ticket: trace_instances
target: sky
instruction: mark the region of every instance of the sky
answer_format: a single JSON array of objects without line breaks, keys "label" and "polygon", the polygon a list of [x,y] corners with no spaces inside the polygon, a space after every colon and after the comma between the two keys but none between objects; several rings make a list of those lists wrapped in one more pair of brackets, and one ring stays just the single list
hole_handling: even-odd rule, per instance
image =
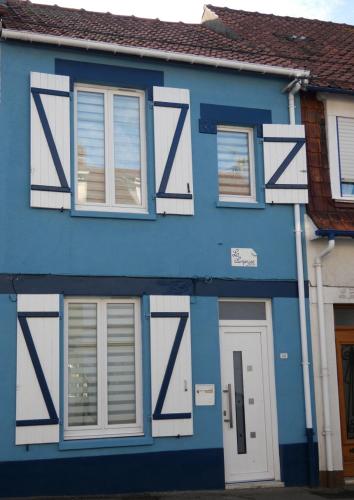
[{"label": "sky", "polygon": [[107,12],[124,15],[134,15],[138,17],[158,18],[165,21],[200,22],[203,10],[203,5],[209,1],[212,5],[225,6],[231,8],[298,17],[305,17],[350,24],[354,24],[354,0],[127,0],[31,0],[35,3],[52,4],[89,10]]}]

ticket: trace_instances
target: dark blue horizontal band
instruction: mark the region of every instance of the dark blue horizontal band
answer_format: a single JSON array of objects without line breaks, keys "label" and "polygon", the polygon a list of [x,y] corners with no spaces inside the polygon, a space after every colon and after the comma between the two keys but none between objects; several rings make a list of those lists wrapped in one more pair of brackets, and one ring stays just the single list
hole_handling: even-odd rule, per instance
[{"label": "dark blue horizontal band", "polygon": [[160,101],[154,101],[154,106],[163,107],[167,107],[181,109],[189,109],[189,104],[183,103],[166,102]]},{"label": "dark blue horizontal band", "polygon": [[185,419],[191,419],[192,416],[191,413],[179,413],[159,414],[155,414],[154,412],[153,416],[153,420],[166,420]]},{"label": "dark blue horizontal band", "polygon": [[59,419],[57,418],[53,418],[49,419],[42,419],[22,420],[16,420],[16,427],[22,427],[39,426],[46,425],[44,426],[51,425],[58,425],[59,423]]},{"label": "dark blue horizontal band", "polygon": [[354,238],[354,230],[339,230],[330,228],[328,229],[317,229],[315,232],[316,236],[327,237],[330,239],[334,239],[336,237],[347,237]]},{"label": "dark blue horizontal band", "polygon": [[[70,76],[70,89],[73,90],[75,82],[116,86],[122,88],[134,88],[146,90],[148,95],[149,100],[152,100],[153,90],[153,86],[164,86],[164,72],[155,70],[127,67],[129,66],[118,66],[114,64],[105,64],[91,63],[75,60],[55,59],[55,73],[57,74]],[[140,60],[137,59],[137,66],[140,66]],[[120,60],[125,57],[121,55]]]},{"label": "dark blue horizontal band", "polygon": [[[261,280],[209,277],[163,277],[159,276],[151,277],[103,276],[90,276],[38,274],[12,274],[0,274],[0,293],[10,293],[44,294],[53,293],[77,296],[95,296],[99,295],[112,296],[171,295],[181,295],[219,297],[248,297],[253,298],[276,297],[298,297],[297,279],[281,280]],[[305,281],[305,292],[308,297],[308,281]]]},{"label": "dark blue horizontal band", "polygon": [[253,108],[208,104],[206,103],[200,103],[200,108],[199,133],[217,134],[217,125],[225,125],[246,126],[255,127],[264,124],[268,124],[272,123],[272,114],[270,110]]},{"label": "dark blue horizontal band", "polygon": [[33,87],[31,89],[32,94],[42,94],[55,96],[64,97],[70,97],[70,92],[66,91],[62,91],[47,89],[45,89]]},{"label": "dark blue horizontal band", "polygon": [[302,144],[306,142],[305,138],[289,137],[264,137],[263,140],[265,142],[284,143],[291,143],[295,142],[298,143],[302,143]]},{"label": "dark blue horizontal band", "polygon": [[[12,497],[38,497],[47,498],[60,496],[85,498],[93,495],[102,498],[103,495],[112,498],[119,494],[132,493],[128,498],[146,498],[145,494],[138,496],[139,492],[178,490],[224,490],[225,485],[224,474],[224,457],[222,448],[185,449],[178,451],[156,451],[155,449],[138,452],[128,448],[123,454],[117,448],[113,455],[105,455],[98,450],[96,456],[86,456],[85,452],[80,452],[71,457],[58,451],[49,458],[32,459],[32,453],[28,453],[20,460],[0,461],[0,497],[8,499]],[[305,449],[303,454],[295,455],[306,472],[306,456]],[[166,495],[155,494],[154,498]],[[290,452],[289,459],[294,456]],[[224,497],[222,491],[219,496]]]},{"label": "dark blue horizontal band", "polygon": [[306,184],[279,184],[267,183],[266,186],[267,189],[287,189],[291,190],[296,189],[306,190],[308,189],[308,185]]},{"label": "dark blue horizontal band", "polygon": [[22,312],[18,312],[18,317],[37,318],[55,317],[59,317],[59,312],[54,312],[31,312],[33,311],[26,312],[20,311]]},{"label": "dark blue horizontal band", "polygon": [[189,317],[189,313],[187,312],[152,312],[151,315],[151,317],[156,318],[180,318],[184,317],[188,318]]},{"label": "dark blue horizontal band", "polygon": [[156,198],[178,199],[193,199],[193,195],[191,194],[172,193],[156,193]]},{"label": "dark blue horizontal band", "polygon": [[71,191],[69,187],[50,186],[44,185],[31,185],[31,190],[34,191],[54,192],[57,192],[70,193]]}]

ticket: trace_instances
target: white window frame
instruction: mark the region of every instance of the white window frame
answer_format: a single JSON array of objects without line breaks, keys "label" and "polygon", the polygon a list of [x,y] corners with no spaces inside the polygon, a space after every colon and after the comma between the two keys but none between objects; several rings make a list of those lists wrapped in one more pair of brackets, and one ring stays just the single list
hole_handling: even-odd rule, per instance
[{"label": "white window frame", "polygon": [[[110,297],[66,297],[64,304],[64,329],[65,333],[64,338],[64,415],[64,440],[77,439],[85,439],[115,437],[139,436],[144,435],[143,426],[143,404],[142,381],[142,358],[141,335],[141,307],[139,298],[129,297],[122,298]],[[74,426],[70,427],[68,423],[68,308],[69,303],[97,304],[97,418],[98,416],[97,425]],[[122,304],[130,303],[134,304],[135,322],[135,384],[136,406],[136,420],[135,424],[108,424],[107,419],[107,384],[107,319],[105,313],[107,303]]]},{"label": "white window frame", "polygon": [[217,132],[238,132],[247,133],[248,137],[249,160],[250,176],[250,187],[251,195],[224,195],[220,193],[219,188],[219,169],[217,163],[218,181],[218,191],[219,201],[224,202],[254,203],[257,202],[256,190],[255,167],[254,142],[254,132],[253,128],[239,127],[234,126],[218,125],[217,128]]},{"label": "white window frame", "polygon": [[[145,108],[145,92],[133,89],[124,89],[116,87],[98,86],[94,86],[82,84],[75,85],[74,93],[75,153],[75,209],[80,210],[110,212],[147,213],[147,172],[146,131]],[[78,109],[77,102],[77,93],[80,91],[100,93],[104,95],[104,111],[105,147],[105,183],[106,203],[78,203],[78,156],[77,119]],[[141,206],[122,204],[115,204],[114,145],[113,106],[113,99],[114,95],[122,95],[139,97],[140,123],[141,186]]]},{"label": "white window frame", "polygon": [[341,186],[340,162],[339,155],[339,144],[337,123],[337,119],[341,117],[350,118],[354,118],[354,98],[343,96],[337,97],[327,94],[320,94],[319,98],[324,101],[325,105],[326,130],[328,153],[328,158],[330,170],[330,175],[332,198],[341,202],[348,202],[353,203],[354,199],[354,195],[350,196],[343,196]]}]

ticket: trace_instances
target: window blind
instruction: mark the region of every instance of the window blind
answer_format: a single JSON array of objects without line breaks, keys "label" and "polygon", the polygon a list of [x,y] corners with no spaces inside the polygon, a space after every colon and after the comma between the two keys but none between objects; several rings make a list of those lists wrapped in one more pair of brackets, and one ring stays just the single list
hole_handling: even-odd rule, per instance
[{"label": "window blind", "polygon": [[219,193],[222,195],[235,195],[248,196],[251,194],[250,171],[249,154],[248,133],[218,130],[217,137],[218,170],[219,174]]},{"label": "window blind", "polygon": [[118,204],[141,205],[141,167],[140,122],[140,111],[139,98],[130,96],[118,95],[114,95],[113,109],[114,117],[114,156],[115,178],[115,202]]},{"label": "window blind", "polygon": [[341,181],[345,183],[354,183],[354,118],[344,117],[337,117],[338,135]]},{"label": "window blind", "polygon": [[134,304],[113,304],[107,304],[107,362],[108,406],[108,424],[121,424],[134,423],[136,419],[135,380],[135,335],[134,312]]},{"label": "window blind", "polygon": [[69,317],[68,318],[68,420],[69,426],[78,426],[93,425],[97,424],[97,305],[90,303],[86,304],[80,303],[70,303],[68,310]]},{"label": "window blind", "polygon": [[77,132],[78,154],[78,201],[81,203],[105,203],[105,129],[104,106],[104,93],[99,93],[79,91],[77,94]]}]

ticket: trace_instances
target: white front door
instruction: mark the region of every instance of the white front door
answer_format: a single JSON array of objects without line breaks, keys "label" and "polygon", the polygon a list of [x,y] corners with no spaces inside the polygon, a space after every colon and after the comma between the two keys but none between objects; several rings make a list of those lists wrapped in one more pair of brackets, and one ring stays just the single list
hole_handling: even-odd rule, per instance
[{"label": "white front door", "polygon": [[273,391],[270,383],[269,356],[269,349],[266,326],[220,326],[221,344],[221,372],[223,395],[223,402],[222,406],[225,473],[226,483],[276,479],[275,466],[275,449],[277,445],[272,420],[272,405]]}]

